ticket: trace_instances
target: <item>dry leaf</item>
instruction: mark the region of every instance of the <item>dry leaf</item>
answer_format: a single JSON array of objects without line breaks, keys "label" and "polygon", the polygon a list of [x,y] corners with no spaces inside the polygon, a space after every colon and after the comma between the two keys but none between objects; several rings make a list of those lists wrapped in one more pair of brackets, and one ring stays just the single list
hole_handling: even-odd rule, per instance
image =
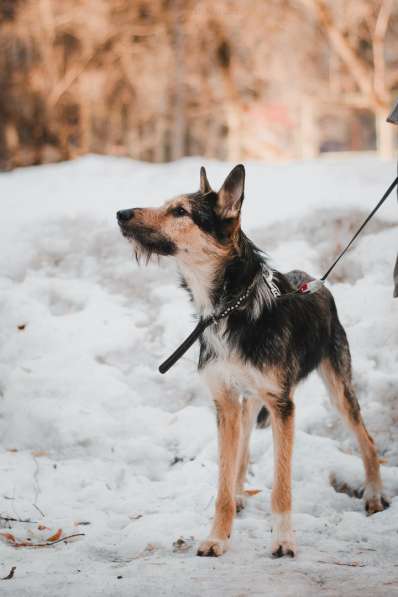
[{"label": "dry leaf", "polygon": [[51,543],[60,539],[62,535],[62,529],[58,529],[54,534],[50,536],[47,540],[48,543]]},{"label": "dry leaf", "polygon": [[16,568],[17,567],[13,566],[10,571],[8,575],[2,578],[1,580],[8,580],[13,579]]},{"label": "dry leaf", "polygon": [[262,492],[262,490],[258,489],[245,489],[244,492],[244,494],[251,497],[252,496],[254,496]]},{"label": "dry leaf", "polygon": [[13,534],[11,533],[2,533],[0,534],[7,542],[15,544],[16,542],[16,540]]},{"label": "dry leaf", "polygon": [[44,450],[35,450],[37,451],[32,451],[31,454],[34,457],[44,457],[48,456],[48,452]]},{"label": "dry leaf", "polygon": [[9,448],[8,447],[7,452],[14,453],[18,452],[18,449],[14,448]]},{"label": "dry leaf", "polygon": [[35,543],[29,538],[22,540],[17,541],[13,534],[9,533],[0,533],[0,538],[4,539],[9,544],[16,548],[24,547],[37,548],[50,547],[57,543],[61,542],[65,542],[76,537],[80,536],[84,536],[84,533],[77,533],[65,536],[62,536],[62,529],[58,529],[50,538],[43,542]]}]

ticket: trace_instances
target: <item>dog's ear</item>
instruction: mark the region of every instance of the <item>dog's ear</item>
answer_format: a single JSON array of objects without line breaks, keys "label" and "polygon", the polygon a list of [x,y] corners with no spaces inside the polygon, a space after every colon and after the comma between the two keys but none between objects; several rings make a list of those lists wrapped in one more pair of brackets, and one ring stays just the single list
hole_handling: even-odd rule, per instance
[{"label": "dog's ear", "polygon": [[200,170],[200,192],[204,194],[208,193],[207,192],[211,191],[211,188],[207,178],[206,169],[202,166]]},{"label": "dog's ear", "polygon": [[227,218],[235,218],[239,215],[244,196],[245,172],[244,166],[240,164],[234,167],[225,180],[218,194],[218,209],[222,217]]}]

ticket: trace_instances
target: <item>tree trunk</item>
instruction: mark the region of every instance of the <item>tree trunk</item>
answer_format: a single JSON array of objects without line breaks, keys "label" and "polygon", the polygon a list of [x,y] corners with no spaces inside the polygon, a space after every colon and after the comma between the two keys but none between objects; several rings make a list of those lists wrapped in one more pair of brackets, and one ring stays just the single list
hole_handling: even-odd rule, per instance
[{"label": "tree trunk", "polygon": [[237,107],[233,105],[229,105],[226,109],[226,120],[228,129],[227,136],[227,144],[226,148],[227,152],[227,160],[232,162],[237,161],[241,159],[241,152],[240,137],[241,133],[240,126],[240,120],[239,115],[237,111]]},{"label": "tree trunk", "polygon": [[315,102],[308,97],[304,97],[301,104],[300,135],[300,157],[303,159],[311,159],[316,158],[319,154],[319,139],[318,132],[319,128],[317,125],[317,111]]},{"label": "tree trunk", "polygon": [[388,111],[380,107],[375,113],[376,143],[377,151],[380,157],[388,159],[395,157],[396,130],[394,126],[386,122]]},{"label": "tree trunk", "polygon": [[171,143],[171,159],[176,160],[182,158],[185,153],[185,137],[186,129],[185,106],[185,100],[184,45],[184,35],[182,27],[182,16],[184,4],[182,0],[174,0],[172,7],[174,14],[174,28],[173,35],[175,58],[174,94],[173,117],[173,123]]}]

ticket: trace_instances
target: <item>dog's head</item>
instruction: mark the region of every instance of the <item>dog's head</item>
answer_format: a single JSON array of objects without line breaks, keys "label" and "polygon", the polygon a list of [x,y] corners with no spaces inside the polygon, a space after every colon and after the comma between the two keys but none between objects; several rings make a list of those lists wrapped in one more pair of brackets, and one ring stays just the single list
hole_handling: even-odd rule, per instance
[{"label": "dog's head", "polygon": [[117,213],[117,219],[122,233],[133,245],[137,258],[144,256],[148,261],[152,255],[167,256],[174,256],[178,259],[187,262],[214,256],[225,256],[238,243],[240,228],[240,212],[244,194],[245,171],[243,165],[238,165],[229,174],[218,192],[212,191],[203,166],[200,172],[200,190],[195,193],[182,195],[168,201],[161,208],[137,208],[122,210]]}]

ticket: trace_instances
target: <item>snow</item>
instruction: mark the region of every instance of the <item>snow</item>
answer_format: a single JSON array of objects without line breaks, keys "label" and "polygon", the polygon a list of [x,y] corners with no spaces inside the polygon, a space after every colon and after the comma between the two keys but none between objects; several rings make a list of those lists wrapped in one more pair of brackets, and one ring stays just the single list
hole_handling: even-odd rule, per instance
[{"label": "snow", "polygon": [[[36,521],[65,534],[85,533],[84,537],[45,548],[18,548],[0,541],[0,578],[16,566],[14,579],[0,582],[2,595],[9,596],[197,596],[398,595],[398,396],[398,301],[392,299],[392,271],[397,249],[398,209],[392,197],[340,265],[330,284],[351,343],[355,380],[365,420],[378,445],[383,462],[382,473],[391,508],[367,519],[360,500],[335,492],[330,483],[330,474],[359,488],[364,477],[356,445],[328,403],[325,390],[316,376],[311,376],[296,392],[297,420],[294,461],[294,526],[300,551],[296,560],[271,560],[270,495],[273,465],[271,429],[254,431],[248,487],[261,489],[236,520],[230,551],[220,559],[195,557],[196,541],[206,537],[213,511],[217,474],[216,428],[212,405],[195,372],[196,347],[164,377],[157,372],[158,365],[192,329],[190,305],[184,292],[178,288],[171,262],[139,269],[115,224],[115,212],[121,208],[159,204],[174,194],[194,191],[199,185],[199,166],[205,163],[210,181],[219,186],[231,165],[191,158],[167,165],[151,165],[118,158],[89,156],[69,163],[20,170],[0,175],[1,216],[0,231],[0,515]],[[274,265],[283,271],[297,267],[321,274],[395,176],[395,165],[370,155],[278,165],[248,163],[243,226],[272,257]],[[0,529],[17,537],[37,534],[37,524],[11,523],[11,529]],[[172,546],[182,536],[186,541],[186,551]]]}]

